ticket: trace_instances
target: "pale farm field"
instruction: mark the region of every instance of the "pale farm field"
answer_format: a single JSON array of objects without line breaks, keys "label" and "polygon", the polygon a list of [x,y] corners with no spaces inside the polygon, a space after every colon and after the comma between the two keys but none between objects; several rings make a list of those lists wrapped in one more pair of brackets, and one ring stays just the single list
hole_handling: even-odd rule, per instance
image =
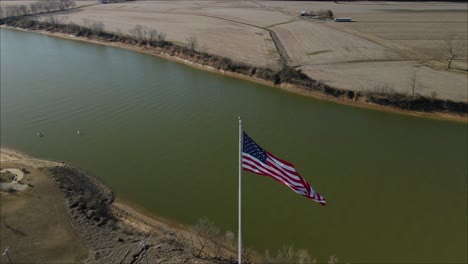
[{"label": "pale farm field", "polygon": [[[14,6],[17,5],[26,5],[28,6],[34,3],[38,1],[31,1],[13,0],[7,0],[9,1],[0,0],[0,7]],[[76,0],[76,5],[79,6],[86,6],[96,4],[98,3],[98,1],[80,0]]]},{"label": "pale farm field", "polygon": [[467,75],[444,71],[439,71],[415,61],[383,61],[381,62],[359,62],[328,64],[301,67],[300,69],[305,73],[314,78],[335,87],[348,87],[348,89],[358,91],[365,91],[388,92],[394,91],[410,95],[412,94],[412,83],[410,79],[416,75],[415,94],[422,94],[428,96],[434,96],[438,98],[466,102],[468,101],[467,88]]},{"label": "pale farm field", "polygon": [[325,23],[317,22],[313,22],[302,20],[293,22],[272,27],[272,30],[276,32],[291,59],[290,64],[293,66],[314,65],[326,63],[330,63],[356,61],[397,60],[401,59],[399,55],[386,48],[365,39],[357,37],[351,34],[327,27]]},{"label": "pale farm field", "polygon": [[[345,2],[281,1],[203,1],[135,1],[83,7],[78,11],[58,15],[66,21],[84,25],[86,19],[103,22],[105,30],[127,34],[137,24],[165,32],[168,40],[185,45],[189,36],[196,36],[199,43],[199,50],[232,58],[233,60],[261,67],[279,67],[279,51],[283,53],[290,66],[298,67],[311,77],[338,88],[373,92],[387,86],[398,92],[408,92],[409,75],[417,75],[417,93],[458,101],[467,101],[468,94],[467,61],[468,7],[465,3],[429,2]],[[353,17],[354,23],[340,23],[299,18],[300,10],[331,9],[337,17]],[[444,66],[447,47],[446,40],[454,39],[459,47],[458,56],[452,65],[459,71],[446,71]],[[276,46],[269,32],[274,32],[278,39]]]},{"label": "pale farm field", "polygon": [[113,5],[115,9],[100,9],[99,6],[91,6],[77,12],[56,15],[56,17],[67,22],[71,22],[82,25],[86,25],[86,20],[91,20],[103,22],[105,31],[116,32],[121,32],[125,34],[129,34],[130,30],[139,24],[148,28],[155,29],[166,34],[166,39],[174,42],[183,44],[187,43],[187,37],[196,36],[198,43],[197,50],[228,57],[234,60],[256,66],[276,66],[278,59],[278,55],[276,51],[274,43],[266,30],[260,28],[206,16],[184,14],[160,13],[144,11],[135,11],[141,6],[132,4]]}]

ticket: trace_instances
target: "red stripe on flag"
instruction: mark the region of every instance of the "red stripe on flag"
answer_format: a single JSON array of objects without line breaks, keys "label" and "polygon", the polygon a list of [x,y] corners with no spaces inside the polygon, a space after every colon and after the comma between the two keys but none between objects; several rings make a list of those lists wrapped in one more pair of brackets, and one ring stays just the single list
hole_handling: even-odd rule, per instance
[{"label": "red stripe on flag", "polygon": [[[262,168],[267,171],[266,175],[267,174],[273,175],[281,178],[288,182],[290,184],[297,186],[302,186],[302,185],[301,181],[292,178],[285,174],[281,171],[278,171],[278,169],[274,168],[269,164],[265,164],[258,160],[247,155],[243,155],[243,159],[250,161],[254,163],[255,163],[255,167]],[[273,171],[276,170],[277,172]]]},{"label": "red stripe on flag", "polygon": [[[242,153],[242,164],[243,170],[256,174],[269,177],[293,190],[293,191],[314,201],[319,203],[324,206],[326,205],[325,199],[311,188],[310,184],[297,172],[295,167],[292,163],[279,159],[272,154],[265,151],[248,137],[247,151]],[[260,160],[265,159],[265,163]],[[265,154],[261,154],[263,150]],[[266,153],[266,159],[264,158]]]}]

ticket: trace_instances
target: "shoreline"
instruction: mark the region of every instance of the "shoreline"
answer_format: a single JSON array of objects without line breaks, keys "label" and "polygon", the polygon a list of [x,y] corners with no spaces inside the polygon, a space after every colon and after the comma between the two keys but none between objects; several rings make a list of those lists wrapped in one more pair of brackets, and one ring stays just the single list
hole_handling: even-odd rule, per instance
[{"label": "shoreline", "polygon": [[[140,262],[144,257],[143,250],[140,244],[142,238],[146,240],[148,258],[158,262],[190,263],[194,262],[203,263],[234,263],[234,248],[227,244],[220,245],[216,237],[205,238],[202,233],[197,232],[197,227],[168,220],[124,199],[116,199],[113,191],[92,174],[76,166],[42,159],[37,159],[15,149],[0,147],[0,162],[1,166],[20,168],[30,171],[37,170],[41,171],[50,179],[61,194],[60,200],[67,209],[66,217],[71,224],[75,233],[80,236],[80,241],[86,245],[88,255],[83,263],[105,263]],[[2,190],[2,196],[12,195]],[[33,180],[36,175],[32,174],[28,177]],[[27,194],[30,190],[19,191]],[[202,243],[205,243],[204,248],[200,249]],[[195,254],[198,250],[202,253]],[[123,254],[125,248],[127,253]]]},{"label": "shoreline", "polygon": [[201,64],[176,56],[162,52],[155,48],[150,48],[143,46],[139,46],[118,42],[113,42],[104,40],[92,39],[84,37],[78,37],[64,33],[56,32],[52,32],[44,30],[37,30],[25,29],[11,26],[1,25],[0,27],[3,28],[26,32],[34,33],[71,40],[74,40],[117,48],[121,48],[137,52],[155,56],[192,67],[193,68],[227,76],[244,80],[268,86],[272,88],[281,89],[288,92],[316,99],[343,105],[376,111],[388,112],[393,113],[416,117],[428,118],[438,120],[449,121],[463,123],[468,123],[468,114],[458,114],[451,112],[429,112],[406,110],[391,106],[386,106],[364,101],[364,99],[359,100],[347,99],[344,97],[336,97],[320,92],[307,90],[307,88],[299,85],[285,83],[277,85],[272,82],[247,75],[218,69],[210,66]]},{"label": "shoreline", "polygon": [[[151,219],[152,224],[154,224],[177,229],[189,229],[187,225],[171,220],[165,218],[161,216],[148,211],[140,206],[124,198],[114,195],[113,205],[120,211],[123,211],[131,215],[135,215],[137,219]],[[0,150],[1,156],[0,163],[14,163],[19,165],[40,168],[62,167],[67,166],[76,167],[76,165],[72,165],[62,162],[58,162],[44,159],[36,158],[18,150],[6,147],[1,147]],[[107,186],[98,179],[100,185]]]}]

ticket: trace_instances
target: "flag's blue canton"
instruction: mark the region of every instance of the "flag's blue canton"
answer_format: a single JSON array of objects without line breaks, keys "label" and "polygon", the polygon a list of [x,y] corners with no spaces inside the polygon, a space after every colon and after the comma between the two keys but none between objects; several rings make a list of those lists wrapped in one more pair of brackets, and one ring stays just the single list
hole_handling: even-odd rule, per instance
[{"label": "flag's blue canton", "polygon": [[248,154],[259,160],[263,163],[266,163],[267,157],[267,156],[264,150],[258,145],[244,132],[243,133],[243,152]]}]

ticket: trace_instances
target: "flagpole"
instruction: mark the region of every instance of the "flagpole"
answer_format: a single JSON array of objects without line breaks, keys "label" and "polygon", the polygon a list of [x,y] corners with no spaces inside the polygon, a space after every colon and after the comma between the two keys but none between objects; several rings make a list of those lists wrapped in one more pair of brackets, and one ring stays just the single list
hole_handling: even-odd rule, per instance
[{"label": "flagpole", "polygon": [[242,246],[241,233],[242,235],[241,228],[241,186],[242,180],[241,182],[242,168],[242,120],[240,116],[239,118],[239,177],[238,182],[239,180],[238,193],[238,263],[241,264],[242,262]]}]

